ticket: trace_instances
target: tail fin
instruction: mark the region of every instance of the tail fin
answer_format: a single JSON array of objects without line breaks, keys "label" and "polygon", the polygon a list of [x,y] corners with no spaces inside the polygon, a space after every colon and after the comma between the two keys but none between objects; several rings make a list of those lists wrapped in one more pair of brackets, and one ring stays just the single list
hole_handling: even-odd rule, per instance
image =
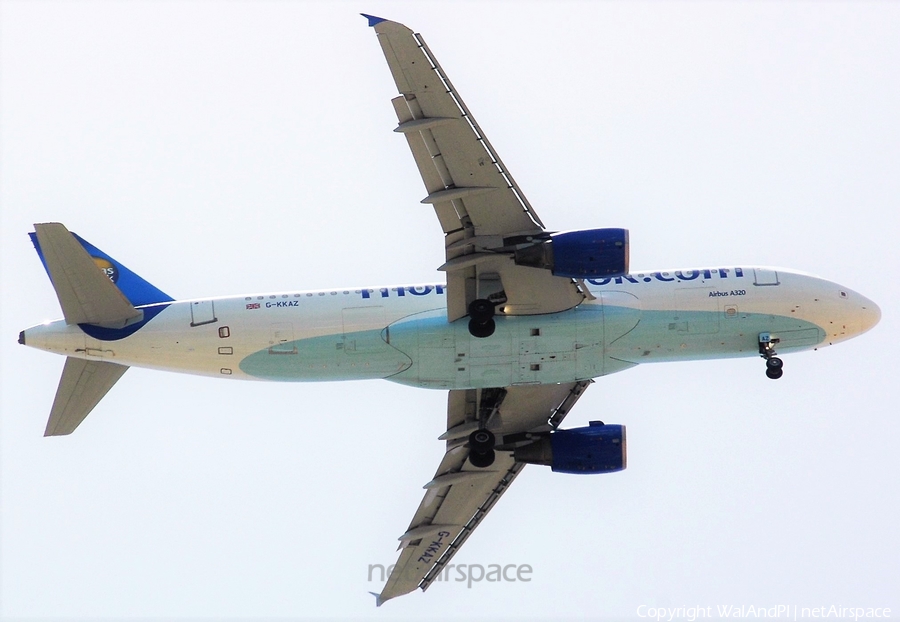
[{"label": "tail fin", "polygon": [[[65,273],[71,273],[77,269],[72,263],[74,262],[84,266],[83,258],[90,259],[121,293],[133,307],[158,303],[173,302],[173,298],[139,276],[122,264],[74,233],[69,232],[61,223],[35,224],[35,232],[29,234],[37,252],[54,286],[58,288],[57,278],[64,279]],[[76,251],[79,245],[84,253]],[[73,244],[69,237],[73,238],[77,244]],[[88,280],[95,281],[90,276]]]},{"label": "tail fin", "polygon": [[[125,266],[68,230],[60,223],[35,224],[35,231],[30,236],[56,291],[67,324],[79,324],[85,332],[98,339],[112,339],[126,337],[161,310],[155,306],[146,312],[137,306],[171,302],[172,298],[134,273]],[[69,357],[66,361],[44,436],[68,435],[76,428],[127,370],[127,366],[105,361],[85,360]],[[20,343],[25,343],[24,332],[20,336]]]}]

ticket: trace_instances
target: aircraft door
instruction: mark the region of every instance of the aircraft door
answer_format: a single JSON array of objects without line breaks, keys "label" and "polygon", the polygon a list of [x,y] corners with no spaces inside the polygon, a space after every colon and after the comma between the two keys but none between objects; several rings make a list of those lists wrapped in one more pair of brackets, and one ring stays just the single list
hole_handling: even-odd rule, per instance
[{"label": "aircraft door", "polygon": [[193,327],[213,323],[217,321],[215,314],[214,301],[210,300],[205,300],[201,301],[195,301],[191,303],[191,326]]},{"label": "aircraft door", "polygon": [[780,283],[777,271],[769,269],[759,268],[754,268],[754,285],[759,286],[778,286]]},{"label": "aircraft door", "polygon": [[297,354],[298,351],[294,341],[293,325],[290,323],[276,323],[271,325],[270,330],[269,348],[268,350],[269,354],[278,355],[286,355]]}]

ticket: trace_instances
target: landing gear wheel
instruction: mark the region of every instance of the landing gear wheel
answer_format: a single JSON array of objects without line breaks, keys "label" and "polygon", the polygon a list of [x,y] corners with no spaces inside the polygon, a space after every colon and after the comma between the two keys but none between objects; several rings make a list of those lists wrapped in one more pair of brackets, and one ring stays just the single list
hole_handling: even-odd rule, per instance
[{"label": "landing gear wheel", "polygon": [[468,309],[470,318],[469,325],[469,331],[471,335],[477,338],[485,338],[490,336],[494,333],[496,326],[493,317],[495,313],[495,305],[487,299],[475,299],[469,304]]},{"label": "landing gear wheel", "polygon": [[468,443],[470,450],[469,459],[472,465],[478,468],[484,468],[492,465],[495,459],[495,454],[494,447],[496,439],[493,433],[486,429],[478,429],[470,434]]},{"label": "landing gear wheel", "polygon": [[783,374],[783,361],[776,356],[775,347],[780,341],[778,337],[773,338],[768,332],[759,333],[759,355],[765,359],[766,369],[766,376],[771,379],[779,379]]},{"label": "landing gear wheel", "polygon": [[766,359],[766,364],[767,370],[781,370],[783,366],[783,362],[780,358],[776,357]]},{"label": "landing gear wheel", "polygon": [[494,333],[496,326],[495,321],[491,318],[485,321],[480,322],[473,318],[469,322],[468,328],[471,335],[477,338],[485,338],[489,337]]},{"label": "landing gear wheel", "polygon": [[486,429],[479,429],[470,434],[469,439],[469,446],[472,451],[479,453],[484,453],[493,450],[495,443],[495,437],[493,433]]},{"label": "landing gear wheel", "polygon": [[495,313],[495,307],[493,303],[486,299],[475,299],[468,305],[468,311],[471,318],[483,322],[493,317]]},{"label": "landing gear wheel", "polygon": [[470,463],[477,468],[485,468],[491,466],[495,459],[495,451],[492,449],[487,452],[481,453],[470,451],[469,458]]}]

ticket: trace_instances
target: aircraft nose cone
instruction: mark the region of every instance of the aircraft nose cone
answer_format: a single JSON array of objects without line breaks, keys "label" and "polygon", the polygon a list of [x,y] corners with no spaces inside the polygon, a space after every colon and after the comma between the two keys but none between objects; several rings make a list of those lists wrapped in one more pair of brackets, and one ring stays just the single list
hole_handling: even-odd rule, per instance
[{"label": "aircraft nose cone", "polygon": [[857,321],[860,328],[860,334],[869,330],[875,326],[881,320],[881,311],[878,305],[869,299],[863,296],[859,296],[860,300],[857,313],[858,317]]},{"label": "aircraft nose cone", "polygon": [[881,310],[875,302],[864,296],[846,287],[830,285],[828,290],[821,294],[824,303],[821,327],[825,330],[828,343],[832,344],[856,337],[872,329],[881,320]]}]

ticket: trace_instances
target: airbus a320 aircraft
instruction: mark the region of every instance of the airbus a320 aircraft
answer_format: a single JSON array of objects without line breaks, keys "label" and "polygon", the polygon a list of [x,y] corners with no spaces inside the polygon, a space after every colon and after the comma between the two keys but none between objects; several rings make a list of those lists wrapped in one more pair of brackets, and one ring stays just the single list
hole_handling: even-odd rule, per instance
[{"label": "airbus a320 aircraft", "polygon": [[19,343],[67,356],[44,435],[70,435],[130,366],[247,380],[296,381],[383,379],[412,386],[448,390],[446,452],[400,541],[401,555],[376,603],[429,586],[527,464],[546,465],[562,473],[610,473],[626,468],[625,426],[592,422],[586,427],[563,430],[559,425],[593,380],[643,363],[761,356],[769,379],[783,376],[781,354],[826,346],[857,336],[873,327],[881,318],[878,305],[847,287],[795,271],[755,266],[629,271],[629,231],[617,228],[558,232],[548,231],[513,179],[420,35],[398,23],[365,15],[376,32],[400,95],[392,101],[399,123],[395,130],[406,138],[427,190],[423,203],[432,205],[444,234],[446,283],[307,291],[177,301],[59,223],[37,224],[31,237],[55,289],[65,318],[20,332]]}]

